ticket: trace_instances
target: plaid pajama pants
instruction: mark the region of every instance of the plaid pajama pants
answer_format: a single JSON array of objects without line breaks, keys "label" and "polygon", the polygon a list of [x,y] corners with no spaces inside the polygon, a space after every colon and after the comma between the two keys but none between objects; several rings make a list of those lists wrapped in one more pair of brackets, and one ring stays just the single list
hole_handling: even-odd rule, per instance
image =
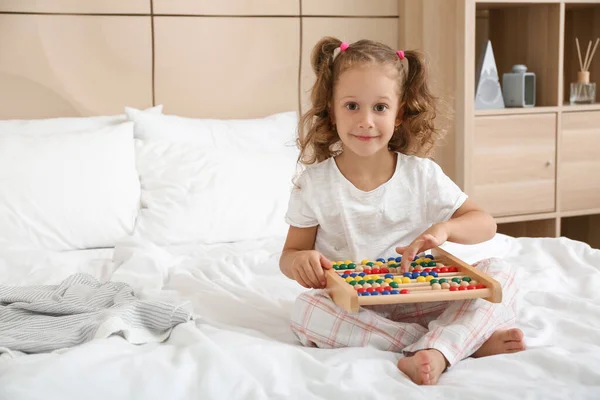
[{"label": "plaid pajama pants", "polygon": [[474,353],[496,330],[512,328],[515,324],[517,307],[516,300],[518,287],[515,282],[515,272],[511,265],[499,259],[489,258],[478,262],[474,266],[495,279],[501,284],[503,292],[503,303],[491,303],[482,299],[372,306],[361,307],[358,313],[349,313],[336,306],[324,290],[311,290],[300,295],[294,304],[291,321],[291,329],[304,346],[327,348],[356,347],[370,346],[386,351],[401,352],[407,356],[424,349],[437,349],[445,356],[450,366]]}]

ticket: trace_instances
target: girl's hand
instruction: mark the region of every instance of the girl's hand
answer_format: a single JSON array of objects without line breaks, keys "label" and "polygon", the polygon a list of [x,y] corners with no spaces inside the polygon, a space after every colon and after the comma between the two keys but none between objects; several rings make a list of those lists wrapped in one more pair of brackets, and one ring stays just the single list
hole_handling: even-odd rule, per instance
[{"label": "girl's hand", "polygon": [[402,256],[401,267],[401,272],[408,272],[410,264],[417,254],[441,245],[448,240],[448,233],[443,222],[432,226],[424,232],[411,243],[407,246],[401,247],[397,247],[396,250]]},{"label": "girl's hand", "polygon": [[308,288],[324,288],[327,282],[324,269],[332,269],[332,262],[330,261],[317,251],[313,250],[304,250],[296,253],[291,267],[291,272],[294,279],[302,286]]}]

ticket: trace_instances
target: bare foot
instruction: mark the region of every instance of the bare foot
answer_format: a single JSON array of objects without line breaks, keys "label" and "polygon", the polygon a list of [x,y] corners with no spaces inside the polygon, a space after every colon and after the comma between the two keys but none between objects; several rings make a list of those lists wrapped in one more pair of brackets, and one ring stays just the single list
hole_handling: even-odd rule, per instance
[{"label": "bare foot", "polygon": [[525,345],[523,341],[523,332],[519,329],[515,328],[513,329],[495,331],[492,336],[471,356],[475,358],[501,354],[510,353],[515,353],[525,349]]},{"label": "bare foot", "polygon": [[405,374],[415,383],[421,385],[432,385],[436,384],[441,374],[446,368],[446,360],[442,353],[434,349],[420,350],[412,356],[401,358],[398,363],[398,368]]}]

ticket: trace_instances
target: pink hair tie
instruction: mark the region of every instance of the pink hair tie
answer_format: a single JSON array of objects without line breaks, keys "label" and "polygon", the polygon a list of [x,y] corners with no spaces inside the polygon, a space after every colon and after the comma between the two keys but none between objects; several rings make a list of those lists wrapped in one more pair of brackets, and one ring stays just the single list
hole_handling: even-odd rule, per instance
[{"label": "pink hair tie", "polygon": [[399,50],[397,51],[396,52],[396,53],[401,61],[402,60],[406,57],[405,56],[404,51],[400,50]]},{"label": "pink hair tie", "polygon": [[346,42],[342,42],[339,47],[341,52],[344,52],[349,46],[350,45]]}]

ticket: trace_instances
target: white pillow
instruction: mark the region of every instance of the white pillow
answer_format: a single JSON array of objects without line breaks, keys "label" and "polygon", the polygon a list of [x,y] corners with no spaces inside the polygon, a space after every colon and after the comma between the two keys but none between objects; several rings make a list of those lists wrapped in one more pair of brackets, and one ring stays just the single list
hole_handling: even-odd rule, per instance
[{"label": "white pillow", "polygon": [[47,134],[36,136],[18,134],[0,134],[0,246],[10,246],[44,248],[54,250],[70,250],[114,246],[117,240],[132,232],[139,207],[140,195],[139,179],[136,172],[132,121],[82,132]]},{"label": "white pillow", "polygon": [[267,156],[256,153],[234,150],[208,149],[198,143],[180,143],[163,140],[137,141],[138,168],[142,190],[142,206],[136,223],[135,236],[163,245],[172,245],[188,243],[212,243],[229,242],[284,235],[288,229],[284,219],[295,170],[295,160],[280,154],[271,153]]},{"label": "white pillow", "polygon": [[176,142],[203,144],[211,148],[226,150],[240,150],[254,152],[286,152],[290,157],[298,153],[295,142],[298,120],[297,112],[285,112],[271,115],[264,118],[229,120],[189,118],[173,115],[157,114],[126,107],[125,111],[130,120],[135,122],[134,132],[137,139],[165,139]]},{"label": "white pillow", "polygon": [[[66,133],[84,131],[102,128],[103,127],[121,124],[128,120],[126,114],[119,114],[121,115],[89,117],[73,117],[55,118],[22,120],[0,120],[0,135],[5,134],[16,134],[21,135],[36,136],[57,133]],[[150,114],[161,114],[163,109],[163,105],[158,105],[144,111]]]},{"label": "white pillow", "polygon": [[152,115],[146,112],[127,109],[126,113],[135,124],[137,168],[140,175],[142,207],[136,224],[135,235],[163,245],[228,242],[283,235],[288,231],[284,218],[295,173],[298,151],[294,142],[298,119],[295,112],[281,113],[261,119],[229,120],[196,119],[169,115]]}]

